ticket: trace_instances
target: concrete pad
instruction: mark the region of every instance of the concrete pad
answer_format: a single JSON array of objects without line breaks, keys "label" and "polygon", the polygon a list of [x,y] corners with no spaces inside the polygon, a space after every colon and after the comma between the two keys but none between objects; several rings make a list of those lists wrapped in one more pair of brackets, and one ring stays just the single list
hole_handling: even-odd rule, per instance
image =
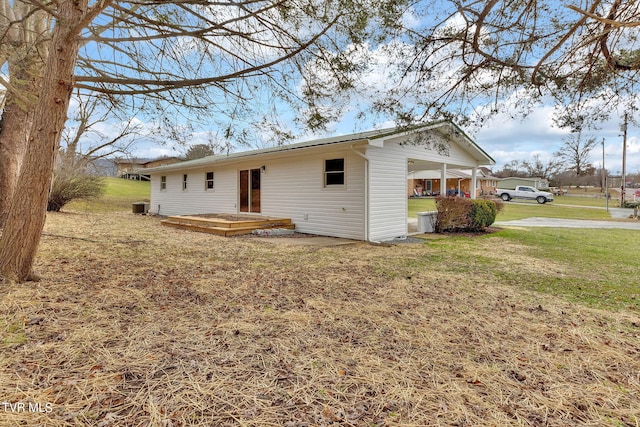
[{"label": "concrete pad", "polygon": [[284,244],[298,246],[305,246],[328,247],[346,245],[358,243],[359,241],[349,239],[321,236],[310,236],[308,237],[305,236],[301,237],[250,237],[253,240],[275,244]]}]

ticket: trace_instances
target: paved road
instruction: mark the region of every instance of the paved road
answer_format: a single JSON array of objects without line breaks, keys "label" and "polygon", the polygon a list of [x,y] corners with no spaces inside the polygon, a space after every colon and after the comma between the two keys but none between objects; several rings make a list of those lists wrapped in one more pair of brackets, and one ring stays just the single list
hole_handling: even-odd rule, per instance
[{"label": "paved road", "polygon": [[[552,218],[532,217],[527,219],[508,221],[496,221],[493,225],[500,226],[540,227],[573,228],[604,228],[625,229],[640,230],[640,220],[632,221],[610,221],[588,220],[568,219]],[[633,214],[633,209],[611,208],[609,209],[612,219],[619,219],[628,218]]]}]

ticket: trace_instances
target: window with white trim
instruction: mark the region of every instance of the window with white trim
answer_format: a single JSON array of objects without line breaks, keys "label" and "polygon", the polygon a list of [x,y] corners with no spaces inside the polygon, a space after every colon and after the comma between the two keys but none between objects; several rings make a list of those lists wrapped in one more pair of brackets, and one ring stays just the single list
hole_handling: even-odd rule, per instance
[{"label": "window with white trim", "polygon": [[205,181],[205,190],[213,190],[214,188],[214,172],[206,172]]},{"label": "window with white trim", "polygon": [[325,186],[343,186],[345,183],[345,158],[339,158],[337,159],[329,159],[325,160],[324,175],[324,182]]},{"label": "window with white trim", "polygon": [[188,176],[189,175],[185,174],[183,176],[183,183],[182,188],[183,186],[183,191],[186,191],[187,189],[188,180]]},{"label": "window with white trim", "polygon": [[161,191],[165,191],[167,186],[167,177],[165,176],[161,176],[160,181],[160,189]]}]

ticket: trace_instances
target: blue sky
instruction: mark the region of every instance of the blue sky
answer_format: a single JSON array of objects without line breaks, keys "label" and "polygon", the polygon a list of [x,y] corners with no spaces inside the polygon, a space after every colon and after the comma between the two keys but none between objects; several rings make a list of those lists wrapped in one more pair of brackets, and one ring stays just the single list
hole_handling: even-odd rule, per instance
[{"label": "blue sky", "polygon": [[[497,165],[502,165],[513,160],[530,160],[534,154],[539,154],[542,159],[546,160],[561,147],[564,137],[570,133],[566,130],[555,127],[552,120],[553,108],[549,106],[535,108],[528,117],[522,120],[508,118],[503,115],[493,119],[475,135],[476,142],[486,150],[496,161]],[[605,166],[610,173],[617,174],[621,173],[622,164],[623,138],[620,129],[623,119],[613,116],[608,122],[598,124],[599,129],[584,132],[584,137],[594,137],[600,142],[604,137],[605,155]],[[627,154],[626,173],[632,173],[640,172],[640,129],[629,123],[627,137]],[[591,162],[595,167],[600,167],[602,163],[602,146],[598,145],[591,153]]]},{"label": "blue sky", "polygon": [[[476,142],[497,161],[494,169],[514,160],[530,160],[536,154],[546,161],[559,149],[565,136],[570,133],[566,130],[555,127],[552,120],[553,106],[540,106],[532,111],[525,119],[513,119],[504,115],[498,115],[488,121],[486,125],[477,132],[469,131]],[[597,125],[601,129],[585,132],[585,137],[595,137],[598,141],[605,140],[605,167],[613,174],[621,173],[622,155],[622,138],[620,130],[622,119],[613,117],[610,121]],[[629,123],[627,141],[627,173],[640,173],[640,129]],[[187,147],[176,147],[140,142],[134,146],[132,156],[153,157],[164,155],[182,155]],[[319,135],[304,135],[301,139],[350,133],[376,127],[393,126],[392,122],[372,123],[368,126],[361,124],[355,129],[350,118],[346,117],[344,121],[334,124],[328,133]],[[591,163],[600,168],[602,161],[602,148],[600,144],[591,154]],[[206,142],[205,134],[195,134],[192,143]]]},{"label": "blue sky", "polygon": [[[465,129],[487,153],[495,159],[497,164],[494,168],[499,168],[514,160],[522,161],[529,160],[535,155],[539,155],[543,161],[547,161],[562,145],[563,137],[568,136],[568,131],[553,126],[553,107],[549,105],[541,105],[533,108],[525,119],[513,119],[507,114],[499,114],[490,120],[479,130]],[[354,49],[353,56],[361,56],[367,67],[366,73],[361,78],[362,85],[348,97],[349,101],[335,122],[330,124],[327,132],[319,134],[302,134],[297,139],[304,140],[340,134],[346,134],[378,127],[393,126],[393,123],[384,119],[373,119],[359,120],[355,119],[358,108],[367,95],[382,91],[393,82],[388,66],[392,61],[392,57],[406,46],[402,40],[395,40],[384,46],[361,45]],[[619,130],[622,112],[617,117],[613,117],[607,122],[597,124],[598,130],[583,133],[584,138],[594,137],[600,140],[605,139],[605,161],[607,169],[612,173],[620,173],[622,158],[622,138]],[[132,149],[131,155],[137,157],[157,157],[163,155],[183,155],[187,148],[140,141]],[[628,134],[627,173],[640,172],[640,129],[630,125]],[[423,93],[415,96],[429,95],[446,82],[453,66],[445,64],[445,70],[432,82],[427,82],[428,87],[421,87]],[[404,25],[417,31],[421,26],[419,14],[409,9],[405,14]],[[300,115],[302,111],[288,110],[282,105],[278,105],[285,110],[282,116],[283,122],[294,130],[293,117]],[[189,139],[190,143],[208,143],[208,136],[205,131],[196,133]],[[591,161],[597,168],[602,165],[602,151],[600,147],[592,152]],[[108,134],[119,126],[106,124],[101,131]],[[433,18],[433,9],[421,18]],[[458,25],[453,18],[447,25]],[[315,70],[311,64],[309,70]]]}]

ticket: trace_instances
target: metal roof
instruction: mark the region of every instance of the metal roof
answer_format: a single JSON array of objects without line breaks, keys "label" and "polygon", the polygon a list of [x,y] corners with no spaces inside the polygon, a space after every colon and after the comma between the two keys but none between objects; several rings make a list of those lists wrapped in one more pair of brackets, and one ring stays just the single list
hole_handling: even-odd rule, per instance
[{"label": "metal roof", "polygon": [[150,173],[197,168],[217,163],[233,161],[249,157],[286,152],[294,150],[303,149],[322,146],[356,142],[358,141],[367,142],[384,138],[396,135],[400,135],[418,130],[427,129],[449,128],[464,139],[483,156],[487,158],[491,163],[495,163],[493,159],[483,150],[455,124],[447,120],[443,120],[430,123],[421,124],[407,127],[397,127],[372,130],[352,134],[336,136],[265,148],[231,153],[224,155],[216,155],[169,165],[145,169],[145,173]]}]

